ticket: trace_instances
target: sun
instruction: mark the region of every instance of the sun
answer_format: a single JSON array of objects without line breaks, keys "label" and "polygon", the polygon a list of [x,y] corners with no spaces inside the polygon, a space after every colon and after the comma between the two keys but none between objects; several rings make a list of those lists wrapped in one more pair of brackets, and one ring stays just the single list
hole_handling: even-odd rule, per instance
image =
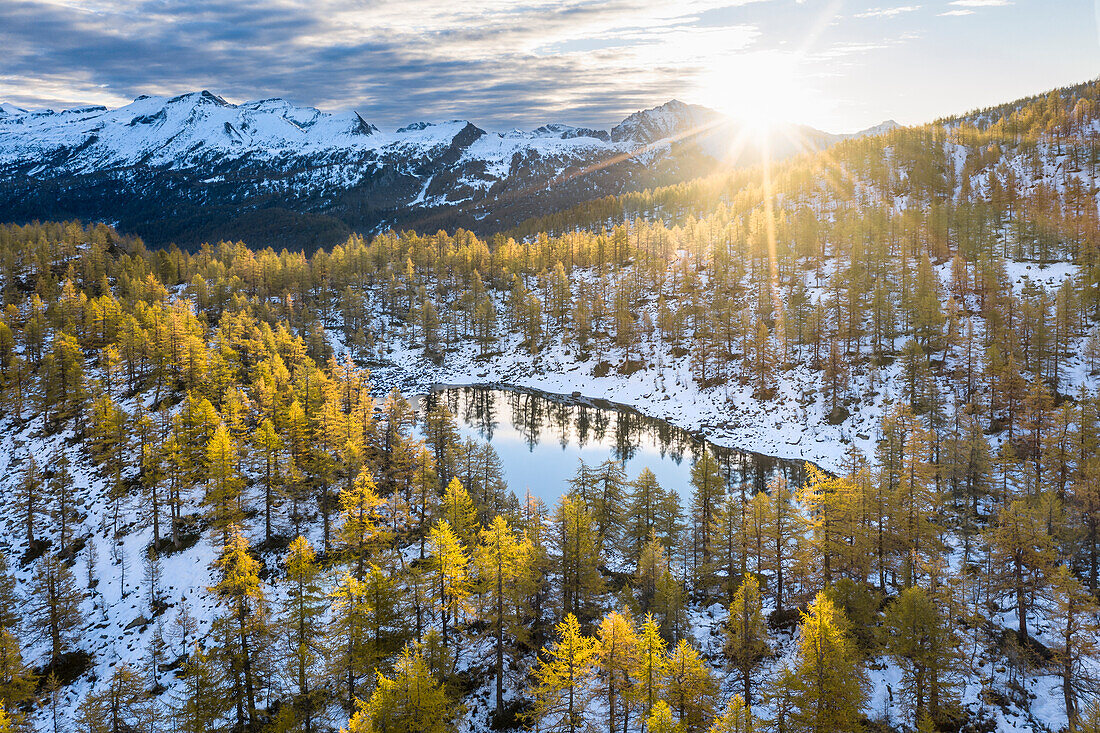
[{"label": "sun", "polygon": [[793,55],[769,51],[724,56],[713,59],[712,64],[699,78],[697,96],[702,104],[742,123],[751,133],[762,135],[775,128],[778,124],[801,120],[806,117],[806,98],[797,81],[797,63]]}]

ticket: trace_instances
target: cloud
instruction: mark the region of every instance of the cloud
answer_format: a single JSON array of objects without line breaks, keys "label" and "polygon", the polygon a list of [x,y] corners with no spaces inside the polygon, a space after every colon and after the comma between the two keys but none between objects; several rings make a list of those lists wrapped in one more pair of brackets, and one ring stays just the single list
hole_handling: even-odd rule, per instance
[{"label": "cloud", "polygon": [[858,18],[893,17],[918,10],[922,6],[916,5],[908,5],[906,6],[901,6],[885,8],[872,8],[855,14],[853,17]]},{"label": "cloud", "polygon": [[1013,4],[1013,0],[952,0],[949,4],[955,8],[939,13],[940,16],[967,16],[975,14],[976,9],[986,8],[1003,7],[1009,6]]},{"label": "cloud", "polygon": [[381,125],[398,125],[411,119],[468,116],[492,127],[541,122],[564,116],[576,122],[612,123],[630,111],[674,97],[709,54],[738,52],[754,44],[760,34],[750,22],[700,23],[701,16],[751,4],[751,0],[686,0],[673,4],[657,0],[486,0],[476,3],[429,0],[150,0],[8,0],[0,4],[0,46],[6,50],[0,97],[38,106],[64,106],[76,103],[122,104],[143,93],[168,95],[205,87],[237,102],[271,95],[328,108],[354,108]]}]

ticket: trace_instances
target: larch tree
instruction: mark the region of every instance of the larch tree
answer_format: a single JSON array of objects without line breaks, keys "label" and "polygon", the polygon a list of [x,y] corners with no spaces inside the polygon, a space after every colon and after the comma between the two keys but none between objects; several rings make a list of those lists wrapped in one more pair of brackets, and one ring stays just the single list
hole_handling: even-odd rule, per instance
[{"label": "larch tree", "polygon": [[715,516],[726,495],[726,485],[717,462],[708,450],[704,450],[691,469],[691,483],[693,488],[692,503],[692,554],[693,570],[699,584],[704,590],[707,585],[706,579],[710,574],[711,558],[714,551],[712,532]]},{"label": "larch tree", "polygon": [[642,469],[630,486],[627,516],[624,534],[624,547],[630,559],[636,562],[651,532],[657,531],[659,506],[664,493],[653,472],[647,467]]},{"label": "larch tree", "polygon": [[391,678],[378,672],[377,684],[367,702],[360,701],[358,710],[349,722],[347,733],[445,733],[451,729],[450,722],[457,712],[438,679],[433,675],[420,650],[406,646],[396,662]]},{"label": "larch tree", "polygon": [[648,717],[660,695],[668,661],[665,652],[667,644],[661,634],[660,625],[651,615],[647,614],[639,631],[638,642],[637,662],[632,674],[633,693],[642,706],[642,717]]},{"label": "larch tree", "polygon": [[1099,608],[1096,600],[1065,565],[1059,565],[1050,575],[1050,594],[1053,605],[1051,617],[1054,622],[1055,643],[1053,647],[1053,660],[1060,676],[1063,699],[1069,730],[1073,733],[1081,727],[1080,699],[1091,690],[1090,683],[1089,660],[1095,660],[1100,647],[1100,623],[1097,619]]},{"label": "larch tree", "polygon": [[862,730],[861,711],[866,698],[867,682],[861,669],[858,653],[849,633],[847,618],[823,593],[819,593],[802,620],[800,627],[797,665],[792,675],[786,675],[786,684],[790,687],[791,707],[788,730],[798,733],[851,733]]},{"label": "larch tree", "polygon": [[206,463],[207,467],[205,503],[211,518],[211,525],[221,533],[223,543],[227,540],[230,528],[240,524],[245,514],[244,499],[244,481],[238,471],[238,454],[236,446],[224,423],[216,429],[207,446],[206,453]]},{"label": "larch tree", "polygon": [[339,537],[342,549],[353,568],[356,579],[362,581],[365,576],[369,553],[379,536],[378,521],[378,508],[383,502],[376,493],[377,488],[369,470],[365,466],[353,483],[351,489],[341,492],[340,499],[342,522],[339,531]]},{"label": "larch tree", "polygon": [[327,606],[321,586],[321,570],[317,565],[315,553],[308,540],[300,536],[290,544],[284,560],[286,571],[286,597],[282,604],[280,623],[286,644],[284,668],[295,693],[294,708],[298,719],[307,733],[312,732],[314,714],[320,703],[320,692],[317,688],[318,665],[323,653],[323,637],[322,618]]},{"label": "larch tree", "polygon": [[150,698],[140,675],[125,663],[116,667],[105,687],[101,690],[87,693],[78,710],[78,724],[89,733],[123,733],[149,729],[156,717],[155,707],[156,701]]},{"label": "larch tree", "polygon": [[259,463],[261,481],[263,492],[264,540],[265,544],[271,541],[273,530],[273,522],[275,509],[281,487],[281,455],[283,448],[283,442],[270,418],[264,418],[252,437],[255,447],[254,455]]},{"label": "larch tree", "polygon": [[807,474],[805,482],[798,488],[797,497],[805,512],[801,517],[810,535],[804,549],[809,552],[813,561],[820,560],[822,582],[826,587],[832,582],[834,560],[840,553],[843,539],[839,531],[851,486],[845,478],[828,476],[812,465],[806,465]]},{"label": "larch tree", "polygon": [[763,614],[759,586],[755,576],[745,573],[730,605],[726,624],[724,652],[730,666],[740,674],[742,685],[742,702],[751,708],[752,700],[752,677],[770,652],[767,630]]},{"label": "larch tree", "polygon": [[738,693],[731,697],[722,713],[717,716],[707,733],[754,733],[757,729],[757,721],[754,717],[750,707]]},{"label": "larch tree", "polygon": [[528,539],[517,535],[502,516],[497,515],[487,528],[480,531],[481,539],[474,552],[474,559],[481,585],[489,598],[495,639],[496,713],[499,717],[503,708],[504,643],[506,623],[506,608],[514,594],[514,585],[525,577],[532,553],[532,546]]},{"label": "larch tree", "polygon": [[664,700],[658,700],[654,705],[645,720],[645,730],[649,733],[682,733],[683,729],[681,725],[677,722],[669,705]]},{"label": "larch tree", "polygon": [[33,455],[28,455],[21,479],[17,485],[17,502],[29,552],[33,548],[36,542],[36,532],[41,516],[45,510],[43,493],[44,479],[42,472]]},{"label": "larch tree", "polygon": [[781,476],[777,476],[770,481],[766,494],[767,504],[765,516],[765,523],[766,536],[764,553],[767,561],[767,566],[772,575],[776,609],[782,611],[784,607],[784,593],[786,585],[785,570],[794,557],[799,527],[799,522],[792,501],[793,493],[788,486],[786,479]]},{"label": "larch tree", "polygon": [[581,499],[563,495],[560,501],[555,518],[558,569],[561,574],[561,606],[563,615],[573,614],[588,619],[593,615],[593,596],[603,588],[598,566],[600,559],[598,540],[590,513]]},{"label": "larch tree", "polygon": [[355,704],[359,682],[373,671],[379,656],[370,636],[370,612],[365,581],[359,581],[352,575],[346,573],[339,577],[329,595],[332,600],[331,621],[327,636],[331,651],[328,657],[329,674],[340,681],[346,693],[343,698],[345,709],[352,710]]},{"label": "larch tree", "polygon": [[718,685],[705,661],[686,639],[681,639],[668,655],[662,688],[663,694],[676,713],[683,730],[687,733],[705,731],[713,716],[718,692]]},{"label": "larch tree", "polygon": [[543,649],[533,670],[534,684],[529,691],[534,703],[528,718],[541,730],[559,733],[577,733],[588,728],[587,708],[591,698],[590,681],[594,672],[597,644],[596,640],[583,634],[576,616],[569,613],[557,626],[555,642]]},{"label": "larch tree", "polygon": [[429,542],[431,552],[433,573],[435,577],[436,609],[440,620],[443,643],[446,648],[451,640],[450,622],[457,624],[469,609],[468,600],[471,593],[470,561],[466,549],[446,520],[440,520],[430,529]]},{"label": "larch tree", "polygon": [[62,662],[72,643],[78,637],[83,626],[83,617],[80,610],[82,595],[68,565],[56,554],[48,553],[37,562],[32,578],[28,609],[31,626],[37,639],[48,643],[50,651],[50,664],[55,667]]},{"label": "larch tree", "polygon": [[1053,556],[1053,541],[1047,531],[1045,522],[1038,509],[1025,500],[1015,500],[1002,507],[986,534],[995,590],[1012,594],[1016,605],[1018,630],[1021,639],[1028,639],[1027,616],[1034,597],[1042,584],[1045,572],[1051,564]]},{"label": "larch tree", "polygon": [[949,710],[957,684],[958,661],[957,656],[957,640],[936,600],[919,587],[913,586],[902,591],[887,609],[883,623],[883,635],[887,652],[904,671],[903,683],[906,696],[911,703],[910,722],[916,725],[926,716],[934,721],[941,720]]},{"label": "larch tree", "polygon": [[215,564],[219,574],[219,581],[210,589],[218,598],[224,612],[214,620],[213,633],[218,640],[217,655],[225,667],[233,690],[233,698],[238,726],[253,725],[257,718],[256,691],[260,689],[259,658],[266,646],[266,638],[269,631],[264,590],[259,576],[260,564],[251,554],[249,544],[238,526],[230,526],[227,531],[227,539]]},{"label": "larch tree", "polygon": [[445,489],[439,509],[440,517],[448,522],[452,530],[464,544],[470,545],[476,542],[479,528],[476,507],[468,492],[460,480],[456,477],[451,479]]},{"label": "larch tree", "polygon": [[21,718],[19,711],[24,704],[33,699],[38,681],[38,675],[24,663],[18,638],[12,631],[0,628],[0,702],[8,709],[12,711],[12,717]]},{"label": "larch tree", "polygon": [[8,571],[5,557],[0,553],[0,702],[9,710],[14,711],[9,715],[16,719],[20,718],[19,707],[28,700],[33,697],[38,679],[34,672],[24,664],[21,646],[18,635],[21,618],[22,603],[16,592],[15,580]]},{"label": "larch tree", "polygon": [[596,675],[607,702],[608,733],[627,732],[632,712],[637,701],[632,693],[631,674],[638,664],[638,639],[629,611],[612,611],[604,617],[597,629],[596,666]]}]

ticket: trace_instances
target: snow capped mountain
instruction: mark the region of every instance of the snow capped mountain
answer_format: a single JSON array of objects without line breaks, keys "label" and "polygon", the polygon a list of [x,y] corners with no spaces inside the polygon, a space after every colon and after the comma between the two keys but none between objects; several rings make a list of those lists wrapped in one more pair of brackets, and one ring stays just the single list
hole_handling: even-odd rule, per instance
[{"label": "snow capped mountain", "polygon": [[673,100],[661,106],[633,113],[612,129],[610,135],[613,142],[632,142],[640,144],[650,144],[661,140],[686,135],[716,124],[723,118],[717,112],[701,106],[686,104],[678,100]]},{"label": "snow capped mountain", "polygon": [[882,122],[874,126],[865,129],[845,137],[864,137],[880,135],[902,126],[891,118]]},{"label": "snow capped mountain", "polygon": [[[187,245],[224,237],[243,237],[256,242],[276,229],[274,245],[314,246],[336,242],[352,230],[375,231],[389,227],[469,227],[487,233],[593,197],[676,182],[714,171],[717,166],[753,160],[739,149],[736,161],[727,153],[737,128],[713,110],[675,100],[631,115],[608,131],[550,122],[531,131],[489,132],[465,120],[416,122],[385,132],[355,112],[328,113],[276,98],[233,104],[207,90],[172,97],[142,96],[117,109],[94,106],[36,113],[7,104],[0,107],[0,220],[77,218],[109,221],[156,244],[174,241]],[[820,148],[840,138],[815,131],[809,147]]]},{"label": "snow capped mountain", "polygon": [[0,103],[0,117],[9,116],[18,116],[28,114],[28,110],[16,106],[9,103]]},{"label": "snow capped mountain", "polygon": [[364,146],[363,140],[378,131],[353,112],[331,115],[312,108],[294,107],[284,100],[272,99],[233,105],[206,90],[170,98],[142,96],[130,104],[112,111],[98,106],[53,113],[25,114],[0,121],[0,166],[17,164],[35,156],[44,162],[39,174],[87,173],[105,169],[140,165],[185,168],[216,157],[255,155],[275,158],[284,153]]}]

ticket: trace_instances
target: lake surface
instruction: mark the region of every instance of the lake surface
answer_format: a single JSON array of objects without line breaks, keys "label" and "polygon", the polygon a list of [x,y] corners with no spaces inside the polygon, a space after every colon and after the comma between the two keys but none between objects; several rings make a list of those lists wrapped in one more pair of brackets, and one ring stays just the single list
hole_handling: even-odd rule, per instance
[{"label": "lake surface", "polygon": [[716,458],[733,488],[744,486],[747,494],[764,489],[773,475],[784,475],[795,485],[802,479],[803,461],[786,460],[714,445],[699,435],[642,414],[633,409],[605,401],[551,395],[533,390],[496,386],[442,386],[414,401],[421,410],[434,400],[443,400],[456,418],[462,436],[489,442],[499,455],[509,488],[521,498],[527,490],[553,508],[583,459],[591,467],[610,459],[623,462],[628,479],[633,480],[643,468],[650,468],[663,488],[677,490],[686,509],[691,499],[690,471],[704,449]]}]

